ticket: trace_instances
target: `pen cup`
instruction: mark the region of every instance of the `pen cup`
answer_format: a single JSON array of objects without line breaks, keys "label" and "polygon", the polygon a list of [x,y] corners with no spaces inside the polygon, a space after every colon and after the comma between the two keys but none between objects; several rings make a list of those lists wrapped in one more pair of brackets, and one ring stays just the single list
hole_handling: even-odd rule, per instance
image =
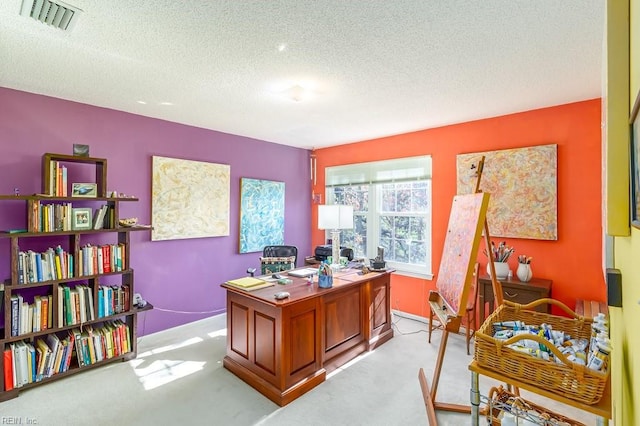
[{"label": "pen cup", "polygon": [[330,275],[319,275],[318,278],[318,286],[321,288],[331,288],[333,283],[333,277]]}]

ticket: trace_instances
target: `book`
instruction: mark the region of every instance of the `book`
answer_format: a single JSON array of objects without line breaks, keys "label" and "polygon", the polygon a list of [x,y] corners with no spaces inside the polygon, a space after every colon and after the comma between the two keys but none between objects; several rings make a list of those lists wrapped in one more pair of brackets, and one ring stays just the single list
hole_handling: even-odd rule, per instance
[{"label": "book", "polygon": [[29,373],[29,384],[37,381],[36,373],[37,363],[36,352],[35,348],[32,343],[28,342],[27,345],[28,355]]},{"label": "book", "polygon": [[96,250],[97,258],[97,273],[99,274],[103,274],[104,272],[104,266],[103,251],[101,247],[97,247],[97,252]]},{"label": "book", "polygon": [[18,352],[17,361],[16,365],[18,369],[20,376],[20,387],[29,383],[29,378],[31,374],[30,367],[28,364],[28,351],[27,344],[23,341],[17,341],[16,344],[16,349]]},{"label": "book", "polygon": [[33,332],[37,332],[41,330],[42,312],[42,296],[38,295],[34,297],[34,309],[33,328],[30,330]]},{"label": "book", "polygon": [[268,282],[261,279],[253,277],[244,277],[236,279],[227,281],[226,283],[235,287],[242,288],[248,288],[264,284]]},{"label": "book", "polygon": [[75,292],[78,302],[76,307],[77,311],[77,316],[80,324],[84,324],[87,320],[86,311],[86,307],[85,294],[84,289],[82,285],[77,285],[73,291],[72,289],[72,293]]},{"label": "book", "polygon": [[85,366],[85,356],[84,358],[82,339],[81,333],[78,329],[74,329],[73,332],[75,344],[76,358],[77,356],[78,366],[80,367]]},{"label": "book", "polygon": [[14,388],[18,388],[22,386],[19,377],[20,373],[18,371],[18,364],[17,357],[19,353],[15,342],[10,344],[12,367],[12,382]]},{"label": "book", "polygon": [[28,232],[27,229],[8,229],[3,231],[4,232],[11,234],[21,233],[25,233]]},{"label": "book", "polygon": [[35,310],[35,305],[33,304],[29,304],[28,302],[24,302],[26,309],[26,314],[27,316],[25,329],[25,333],[30,333],[34,332]]},{"label": "book", "polygon": [[125,284],[124,283],[121,287],[123,291],[124,300],[123,301],[124,305],[123,309],[125,310],[123,311],[128,311],[131,309],[130,296],[130,289],[129,285]]},{"label": "book", "polygon": [[95,320],[94,304],[93,297],[93,293],[92,289],[88,286],[85,285],[84,288],[85,294],[85,298],[87,309],[87,316],[89,320]]},{"label": "book", "polygon": [[72,289],[70,289],[70,296],[72,315],[72,324],[76,324],[81,323],[80,310],[80,303],[79,290],[76,286]]},{"label": "book", "polygon": [[38,361],[36,374],[39,381],[44,378],[49,377],[47,374],[47,368],[50,362],[51,354],[51,349],[43,339],[37,339],[36,342],[36,350],[38,354]]},{"label": "book", "polygon": [[11,336],[19,336],[19,299],[17,295],[12,295],[11,298]]},{"label": "book", "polygon": [[103,229],[105,220],[105,216],[108,210],[108,205],[105,204],[96,211],[96,216],[94,220],[93,230],[98,230]]},{"label": "book", "polygon": [[240,289],[244,291],[249,292],[257,290],[268,287],[274,286],[276,282],[266,282],[266,281],[262,284],[255,285],[251,287],[242,287],[236,286],[232,284],[228,284],[231,286]]},{"label": "book", "polygon": [[19,321],[19,335],[25,334],[29,332],[28,327],[29,319],[28,314],[29,316],[29,306],[28,302],[25,302],[22,295],[18,295],[18,299],[19,301],[18,305],[19,317],[18,315]]},{"label": "book", "polygon": [[64,306],[64,290],[63,286],[58,286],[57,291],[58,295],[57,302],[57,323],[59,327],[61,327],[65,325]]},{"label": "book", "polygon": [[101,248],[103,255],[103,269],[104,273],[110,273],[111,271],[111,260],[110,247],[109,245],[105,245],[101,247]]},{"label": "book", "polygon": [[75,345],[75,333],[71,330],[69,330],[68,333],[67,345],[66,362],[64,366],[64,371],[67,371],[69,369]]},{"label": "book", "polygon": [[49,319],[48,321],[49,313],[49,297],[50,296],[46,295],[41,297],[40,302],[40,322],[38,326],[40,330],[47,330],[49,327]]},{"label": "book", "polygon": [[104,290],[102,286],[100,286],[98,290],[98,318],[101,318],[105,316],[104,303]]},{"label": "book", "polygon": [[74,324],[73,319],[73,314],[71,302],[71,295],[70,293],[71,289],[67,286],[63,286],[64,290],[64,303],[65,321],[64,325],[70,325]]},{"label": "book", "polygon": [[4,350],[3,356],[4,364],[4,381],[5,391],[9,391],[13,389],[14,385],[13,376],[13,370],[12,351],[10,347],[9,347]]},{"label": "book", "polygon": [[51,351],[50,361],[46,367],[46,376],[48,377],[52,376],[55,372],[55,366],[61,344],[59,339],[56,334],[51,334],[46,337],[46,342],[49,347]]},{"label": "book", "polygon": [[61,260],[59,255],[56,255],[55,258],[55,265],[56,275],[56,279],[63,279],[62,270]]},{"label": "book", "polygon": [[18,255],[18,284],[23,284],[26,282],[25,279],[25,255],[23,252],[19,252]]},{"label": "book", "polygon": [[41,381],[43,378],[42,370],[43,371],[42,367],[44,360],[45,356],[45,352],[44,352],[42,347],[38,344],[38,341],[36,341],[35,350],[36,348],[36,359],[37,357],[36,366],[36,381]]},{"label": "book", "polygon": [[53,295],[49,294],[47,297],[47,329],[51,329],[53,326]]},{"label": "book", "polygon": [[36,266],[36,281],[39,282],[43,281],[43,274],[41,257],[40,253],[35,253],[34,251],[33,256],[34,262]]}]

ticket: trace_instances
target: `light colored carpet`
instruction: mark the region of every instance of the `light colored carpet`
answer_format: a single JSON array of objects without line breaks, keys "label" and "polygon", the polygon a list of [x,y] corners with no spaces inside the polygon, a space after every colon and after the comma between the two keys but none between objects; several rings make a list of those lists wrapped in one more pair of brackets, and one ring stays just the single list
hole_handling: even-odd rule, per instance
[{"label": "light colored carpet", "polygon": [[[116,363],[23,391],[18,398],[0,403],[0,424],[20,420],[20,424],[55,425],[170,425],[175,424],[242,425],[366,425],[370,426],[427,425],[427,419],[418,378],[418,370],[423,367],[431,384],[441,333],[435,330],[432,344],[427,343],[426,325],[422,322],[394,315],[395,337],[385,344],[334,372],[329,379],[301,397],[284,407],[277,406],[224,368],[222,364],[226,345],[226,318],[224,314],[139,338],[139,357],[129,362]],[[468,405],[471,376],[467,368],[473,356],[467,356],[463,336],[450,335],[436,400],[440,402],[450,402]],[[524,394],[539,403],[545,403],[555,411],[589,424],[595,424],[595,417],[569,407]],[[445,426],[472,424],[469,415],[438,412],[439,424]],[[485,393],[494,383],[481,377],[481,390]]]}]

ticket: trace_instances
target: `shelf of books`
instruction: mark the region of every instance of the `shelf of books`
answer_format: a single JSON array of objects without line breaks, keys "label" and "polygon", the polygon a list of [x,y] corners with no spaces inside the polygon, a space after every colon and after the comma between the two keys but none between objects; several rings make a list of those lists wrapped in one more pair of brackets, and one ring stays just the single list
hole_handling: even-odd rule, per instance
[{"label": "shelf of books", "polygon": [[[0,371],[0,402],[15,397],[21,390],[111,362],[135,358],[137,350],[137,314],[154,308],[149,304],[142,308],[133,305],[134,285],[134,272],[129,262],[131,232],[151,229],[119,226],[119,202],[138,200],[131,197],[106,197],[106,159],[57,154],[43,154],[43,194],[25,195],[0,195],[0,202],[8,200],[24,202],[27,214],[19,226],[0,233],[0,239],[9,239],[10,276],[0,286]],[[73,178],[73,164],[95,167],[95,184],[83,183],[88,192],[94,191],[94,196],[69,196]]]}]

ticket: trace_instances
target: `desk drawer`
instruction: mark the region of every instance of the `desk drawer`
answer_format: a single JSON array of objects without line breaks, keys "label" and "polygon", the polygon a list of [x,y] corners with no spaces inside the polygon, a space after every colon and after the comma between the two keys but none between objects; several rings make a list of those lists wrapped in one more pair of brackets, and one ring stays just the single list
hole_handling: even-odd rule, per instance
[{"label": "desk drawer", "polygon": [[[539,291],[534,291],[530,290],[520,289],[503,288],[503,294],[504,300],[508,300],[515,303],[523,304],[527,304],[534,301],[544,297]],[[543,312],[548,312],[548,304],[544,304],[537,307],[536,310]]]}]

